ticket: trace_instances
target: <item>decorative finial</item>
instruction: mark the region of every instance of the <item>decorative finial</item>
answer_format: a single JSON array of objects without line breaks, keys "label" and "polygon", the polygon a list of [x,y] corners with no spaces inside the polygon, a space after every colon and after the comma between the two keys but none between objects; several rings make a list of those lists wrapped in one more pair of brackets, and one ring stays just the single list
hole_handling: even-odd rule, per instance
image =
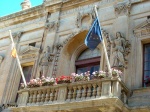
[{"label": "decorative finial", "polygon": [[31,4],[30,0],[23,0],[25,1],[21,3],[22,9],[23,10],[31,8]]}]

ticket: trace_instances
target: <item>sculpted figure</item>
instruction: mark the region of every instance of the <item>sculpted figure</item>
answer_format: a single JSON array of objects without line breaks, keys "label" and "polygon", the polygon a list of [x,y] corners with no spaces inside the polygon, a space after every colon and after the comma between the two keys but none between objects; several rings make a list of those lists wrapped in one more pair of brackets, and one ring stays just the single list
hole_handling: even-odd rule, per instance
[{"label": "sculpted figure", "polygon": [[40,66],[40,73],[41,77],[43,75],[46,77],[48,69],[49,62],[50,54],[50,47],[48,46],[47,45],[46,50],[43,55],[41,59],[39,64]]},{"label": "sculpted figure", "polygon": [[112,67],[126,68],[126,62],[125,64],[126,60],[125,58],[126,50],[126,46],[127,40],[122,36],[123,35],[119,32],[116,33],[116,38],[112,41],[110,42],[113,43],[113,50],[112,48],[113,56],[113,60]]}]

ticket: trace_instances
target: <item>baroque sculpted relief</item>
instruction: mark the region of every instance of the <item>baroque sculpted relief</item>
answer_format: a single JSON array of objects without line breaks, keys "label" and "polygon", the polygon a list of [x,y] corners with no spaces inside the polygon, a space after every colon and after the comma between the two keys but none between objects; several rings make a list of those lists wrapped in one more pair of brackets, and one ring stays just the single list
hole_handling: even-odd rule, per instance
[{"label": "baroque sculpted relief", "polygon": [[110,38],[110,35],[109,38],[112,45],[112,52],[113,58],[112,67],[115,68],[120,69],[127,68],[127,56],[130,52],[130,49],[131,45],[127,39],[126,41],[126,39],[122,34],[121,32],[117,32],[116,35],[115,39]]},{"label": "baroque sculpted relief", "polygon": [[43,54],[42,58],[41,58],[39,63],[40,67],[40,75],[48,76],[47,75],[49,64],[49,62],[52,62],[54,56],[55,55],[50,52],[50,48],[51,47],[47,46],[45,52]]},{"label": "baroque sculpted relief", "polygon": [[130,14],[131,7],[131,3],[125,2],[121,2],[123,3],[119,3],[114,6],[114,9],[117,16],[126,14],[126,15]]}]

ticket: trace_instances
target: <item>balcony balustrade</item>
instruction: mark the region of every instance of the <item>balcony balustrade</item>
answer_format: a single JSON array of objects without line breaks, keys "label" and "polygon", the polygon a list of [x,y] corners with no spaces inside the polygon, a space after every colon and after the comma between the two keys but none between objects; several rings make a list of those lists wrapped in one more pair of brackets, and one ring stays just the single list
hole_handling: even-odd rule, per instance
[{"label": "balcony balustrade", "polygon": [[128,89],[120,79],[116,78],[115,79],[109,78],[106,78],[102,79],[98,79],[94,80],[77,82],[71,83],[60,84],[53,86],[45,86],[32,88],[28,88],[22,89],[18,91],[19,96],[18,101],[18,107],[16,108],[27,107],[41,106],[48,105],[56,105],[72,103],[77,102],[81,102],[83,103],[88,101],[88,102],[96,100],[101,101],[99,100],[107,99],[111,99],[113,98],[118,99],[123,102],[121,103],[126,103],[129,91]]}]

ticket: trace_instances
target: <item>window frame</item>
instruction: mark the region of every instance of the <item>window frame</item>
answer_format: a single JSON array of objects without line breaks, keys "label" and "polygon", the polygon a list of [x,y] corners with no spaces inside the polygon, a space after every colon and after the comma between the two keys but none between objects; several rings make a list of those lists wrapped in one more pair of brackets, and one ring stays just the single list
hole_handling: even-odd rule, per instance
[{"label": "window frame", "polygon": [[99,57],[88,58],[88,59],[79,60],[75,61],[76,71],[77,73],[77,69],[87,67],[91,67],[96,65],[100,65],[101,56],[97,56]]},{"label": "window frame", "polygon": [[[145,75],[144,75],[146,70],[145,69],[145,62],[148,62],[146,61],[145,60],[145,53],[146,55],[145,51],[145,47],[146,45],[150,45],[150,43],[145,43],[147,44],[143,44],[143,72],[142,85],[144,87],[150,87],[150,86],[144,86],[144,82],[145,84],[144,79]],[[150,70],[149,69],[149,71],[150,71]]]}]

